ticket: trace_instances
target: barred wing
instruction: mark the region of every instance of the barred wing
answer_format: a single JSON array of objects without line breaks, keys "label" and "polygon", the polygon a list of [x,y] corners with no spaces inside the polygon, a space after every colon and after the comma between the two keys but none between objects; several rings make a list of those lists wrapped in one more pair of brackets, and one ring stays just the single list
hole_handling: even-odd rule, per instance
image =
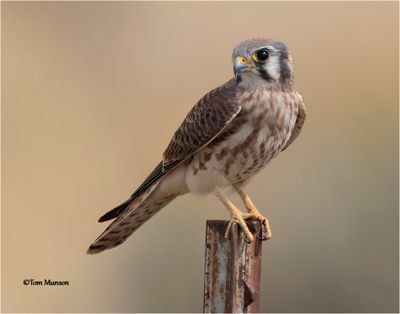
[{"label": "barred wing", "polygon": [[237,87],[234,80],[231,80],[218,88],[213,90],[200,99],[186,117],[174,135],[163,155],[164,168],[167,169],[170,165],[183,160],[189,157],[194,153],[204,147],[219,135],[239,113],[241,109],[236,97]]}]

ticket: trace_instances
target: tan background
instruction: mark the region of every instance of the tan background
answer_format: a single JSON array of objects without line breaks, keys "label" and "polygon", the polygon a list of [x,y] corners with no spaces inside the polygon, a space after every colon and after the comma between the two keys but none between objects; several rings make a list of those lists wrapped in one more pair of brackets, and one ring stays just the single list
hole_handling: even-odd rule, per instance
[{"label": "tan background", "polygon": [[[158,161],[172,134],[197,99],[232,76],[231,51],[236,42],[252,37],[268,36],[286,41],[295,60],[297,89],[304,95],[308,110],[306,125],[299,139],[250,184],[248,189],[259,207],[270,216],[274,237],[264,245],[261,310],[277,312],[394,312],[398,310],[398,166],[397,143],[398,62],[397,3],[321,3],[317,2],[301,3],[133,3],[18,3],[2,2],[2,310],[9,312],[67,312],[202,311],[204,233],[205,219],[226,219],[229,214],[213,196],[202,198],[186,196],[173,202],[136,233],[120,248],[95,256],[87,256],[84,252],[105,226],[96,223],[97,217],[131,194]],[[41,287],[23,286],[22,279],[70,280],[70,287]]]}]

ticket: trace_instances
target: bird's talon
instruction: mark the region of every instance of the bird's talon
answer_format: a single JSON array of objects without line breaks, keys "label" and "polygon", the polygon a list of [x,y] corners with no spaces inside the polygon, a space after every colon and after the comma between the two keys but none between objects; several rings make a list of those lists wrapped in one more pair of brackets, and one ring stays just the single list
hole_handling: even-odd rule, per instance
[{"label": "bird's talon", "polygon": [[264,222],[265,222],[265,220],[263,221],[259,221],[259,225],[260,224],[258,235],[257,233],[257,238],[262,241],[267,240],[266,235]]},{"label": "bird's talon", "polygon": [[269,240],[271,237],[271,232],[268,219],[261,215],[262,214],[254,213],[245,213],[247,214],[243,214],[243,218],[248,221],[249,220],[256,220],[261,224],[259,234],[256,235],[257,238],[264,241],[265,240]]},{"label": "bird's talon", "polygon": [[266,240],[265,233],[261,232],[258,234],[257,233],[257,237],[256,235],[257,239],[258,239],[262,241],[265,241]]},{"label": "bird's talon", "polygon": [[230,220],[226,229],[225,234],[224,236],[226,240],[230,240],[230,230],[232,226],[232,225],[235,221],[237,224],[237,220],[238,219],[234,218]]},{"label": "bird's talon", "polygon": [[263,221],[262,223],[260,220],[260,227],[258,235],[257,233],[257,238],[262,241],[265,241],[270,239],[271,237],[269,235],[265,225]]},{"label": "bird's talon", "polygon": [[233,223],[237,223],[243,230],[244,232],[248,243],[250,243],[254,241],[254,238],[249,229],[247,225],[243,219],[241,220],[237,217],[233,217],[228,224],[228,225],[225,232],[225,236],[224,236],[226,240],[230,240],[230,237],[232,225]]}]

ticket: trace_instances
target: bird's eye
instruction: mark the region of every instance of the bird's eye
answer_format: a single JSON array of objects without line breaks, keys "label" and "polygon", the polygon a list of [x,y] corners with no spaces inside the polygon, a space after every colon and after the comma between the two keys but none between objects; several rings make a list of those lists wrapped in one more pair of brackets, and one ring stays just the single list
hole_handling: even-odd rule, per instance
[{"label": "bird's eye", "polygon": [[260,63],[265,61],[267,60],[269,56],[269,52],[267,50],[263,49],[258,51],[257,51],[253,53],[253,60]]}]

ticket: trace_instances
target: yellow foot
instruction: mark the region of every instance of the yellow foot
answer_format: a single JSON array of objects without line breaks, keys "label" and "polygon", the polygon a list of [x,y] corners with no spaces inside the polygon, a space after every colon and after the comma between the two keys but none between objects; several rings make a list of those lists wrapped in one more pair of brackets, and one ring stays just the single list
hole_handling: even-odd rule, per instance
[{"label": "yellow foot", "polygon": [[243,213],[237,208],[235,206],[226,196],[221,190],[217,189],[214,192],[216,196],[220,199],[225,206],[226,206],[230,213],[232,218],[229,224],[225,233],[225,238],[229,240],[229,232],[233,222],[236,220],[242,228],[250,242],[254,241],[254,238],[247,225],[243,217]]},{"label": "yellow foot", "polygon": [[254,219],[258,220],[264,227],[265,234],[264,231],[261,238],[263,240],[267,240],[271,238],[272,236],[271,230],[268,219],[259,212],[253,203],[249,196],[244,190],[242,187],[238,186],[235,185],[234,187],[238,193],[245,205],[248,211],[248,213],[242,215],[243,218],[247,220]]},{"label": "yellow foot", "polygon": [[259,212],[258,213],[258,210],[248,213],[243,213],[242,216],[245,220],[258,220],[263,226],[263,230],[261,238],[263,240],[267,240],[271,239],[272,235],[271,228],[269,222],[269,220]]},{"label": "yellow foot", "polygon": [[233,223],[236,222],[240,225],[245,233],[247,238],[248,238],[249,242],[253,242],[254,241],[254,237],[250,231],[243,217],[243,215],[247,215],[240,212],[240,216],[238,218],[236,215],[232,216],[232,218],[229,223],[226,229],[225,234],[225,239],[229,240],[230,238],[230,231]]}]

